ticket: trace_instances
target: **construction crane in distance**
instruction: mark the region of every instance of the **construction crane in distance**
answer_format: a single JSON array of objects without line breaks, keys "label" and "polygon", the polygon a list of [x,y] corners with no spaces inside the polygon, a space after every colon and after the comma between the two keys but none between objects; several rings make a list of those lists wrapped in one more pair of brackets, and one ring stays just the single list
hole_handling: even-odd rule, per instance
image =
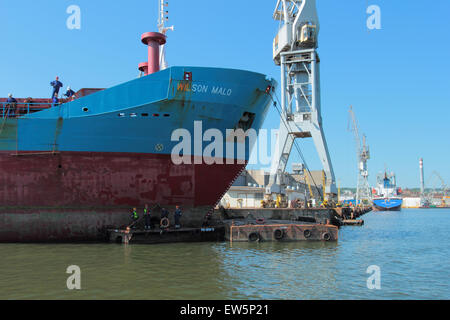
[{"label": "construction crane in distance", "polygon": [[[442,192],[441,206],[445,207],[446,205],[447,193],[448,189],[446,184],[442,177],[437,171],[433,171],[429,177],[427,181],[428,187],[429,185],[428,192],[425,188],[424,171],[424,162],[422,157],[419,161],[420,171],[420,207],[425,208],[431,207],[435,205],[434,200],[435,196]],[[437,185],[440,181],[441,189],[439,192]]]},{"label": "construction crane in distance", "polygon": [[297,138],[312,138],[313,140],[325,173],[326,181],[324,199],[329,200],[336,200],[337,191],[333,169],[322,125],[320,93],[320,74],[319,70],[320,60],[316,50],[318,46],[319,23],[315,0],[278,0],[274,11],[273,18],[280,22],[280,27],[273,43],[273,57],[275,64],[281,66],[281,98],[280,125],[270,173],[269,183],[266,189],[266,195],[279,194],[285,195],[286,191],[285,171],[293,145],[297,148],[302,157],[301,152],[295,143]]},{"label": "construction crane in distance", "polygon": [[359,130],[357,122],[356,117],[353,111],[352,106],[350,106],[349,113],[349,130],[353,132],[355,140],[357,160],[358,160],[358,174],[356,196],[355,198],[356,204],[369,204],[372,199],[371,193],[371,189],[368,182],[368,175],[369,177],[367,162],[370,158],[370,153],[369,148],[366,144],[366,138],[364,134],[361,139],[359,134]]},{"label": "construction crane in distance", "polygon": [[[429,203],[431,203],[433,198],[437,196],[438,194],[442,193],[442,202],[444,207],[445,205],[445,199],[447,196],[447,187],[445,182],[441,176],[437,171],[433,171],[428,181],[432,181],[429,184],[430,188],[432,188],[430,192],[429,193]],[[440,192],[438,189],[438,185],[440,182]],[[432,178],[435,177],[435,179]]]},{"label": "construction crane in distance", "polygon": [[[431,176],[433,176],[433,175],[438,179],[441,184],[441,191],[443,192],[444,196],[447,196],[447,187],[445,183],[445,182],[441,176],[437,171],[433,171]],[[431,179],[432,178],[428,179],[431,180]],[[436,188],[435,188],[433,189],[438,189]]]}]

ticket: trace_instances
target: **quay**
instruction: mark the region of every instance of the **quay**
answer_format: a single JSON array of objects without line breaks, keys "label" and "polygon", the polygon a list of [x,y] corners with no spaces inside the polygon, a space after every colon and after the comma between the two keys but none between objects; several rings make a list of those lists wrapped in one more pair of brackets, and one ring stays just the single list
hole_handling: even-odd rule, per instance
[{"label": "quay", "polygon": [[339,215],[331,208],[254,208],[234,208],[226,209],[222,207],[216,210],[220,215],[223,220],[231,220],[254,219],[277,220],[301,222],[323,224],[331,223],[332,225],[341,226]]},{"label": "quay", "polygon": [[250,219],[279,220],[322,224],[330,224],[338,227],[345,225],[343,221],[355,220],[372,211],[372,207],[369,206],[365,207],[348,207],[326,208],[234,208],[226,209],[222,207],[216,210],[223,220]]},{"label": "quay", "polygon": [[372,211],[373,210],[372,206],[366,206],[364,207],[341,207],[335,208],[333,209],[339,217],[343,218],[344,219],[352,219],[352,220],[360,217]]}]

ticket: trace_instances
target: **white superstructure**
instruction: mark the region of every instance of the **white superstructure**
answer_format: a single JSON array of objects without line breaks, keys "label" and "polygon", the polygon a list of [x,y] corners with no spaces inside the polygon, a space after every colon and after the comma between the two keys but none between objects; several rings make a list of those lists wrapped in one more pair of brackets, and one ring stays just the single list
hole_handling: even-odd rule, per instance
[{"label": "white superstructure", "polygon": [[396,183],[396,177],[394,173],[390,171],[390,174],[387,170],[383,173],[379,173],[377,177],[377,185],[375,189],[376,193],[375,194],[375,198],[398,198],[398,195]]}]

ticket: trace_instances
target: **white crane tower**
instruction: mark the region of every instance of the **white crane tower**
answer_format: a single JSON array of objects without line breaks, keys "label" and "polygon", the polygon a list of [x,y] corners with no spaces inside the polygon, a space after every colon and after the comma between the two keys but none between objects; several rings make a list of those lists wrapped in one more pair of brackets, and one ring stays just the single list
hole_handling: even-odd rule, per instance
[{"label": "white crane tower", "polygon": [[372,199],[371,194],[371,189],[368,182],[368,175],[369,177],[367,162],[370,158],[370,153],[369,148],[366,144],[366,138],[364,134],[362,137],[362,143],[360,137],[356,117],[353,111],[352,106],[350,106],[349,112],[351,127],[355,137],[356,153],[358,161],[358,180],[357,178],[356,204],[360,204],[362,203],[366,204],[370,203]]},{"label": "white crane tower", "polygon": [[[169,5],[168,1],[164,0],[159,0],[159,8],[158,27],[158,31],[163,34],[166,35],[168,30],[174,31],[174,26],[166,27],[165,24],[169,19],[168,14],[168,5]],[[165,56],[165,44],[160,46],[160,69],[163,70],[167,68],[167,62]]]},{"label": "white crane tower", "polygon": [[334,174],[330,157],[322,126],[320,95],[320,73],[319,68],[320,60],[316,50],[318,46],[319,22],[317,14],[315,0],[278,0],[273,16],[274,19],[280,21],[280,27],[278,33],[273,42],[273,58],[276,65],[281,65],[281,118],[276,147],[272,162],[269,184],[266,190],[266,194],[285,194],[286,184],[284,180],[284,174],[291,151],[296,138],[307,138],[312,137],[325,173],[326,182],[324,199],[334,199],[337,195],[337,191]]}]

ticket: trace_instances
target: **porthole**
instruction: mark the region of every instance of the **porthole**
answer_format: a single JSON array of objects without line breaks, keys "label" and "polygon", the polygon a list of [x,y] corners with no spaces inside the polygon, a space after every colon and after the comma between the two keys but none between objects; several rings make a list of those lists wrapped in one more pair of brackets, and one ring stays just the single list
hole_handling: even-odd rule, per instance
[{"label": "porthole", "polygon": [[85,112],[88,112],[89,111],[88,107],[84,107],[81,109]]}]

